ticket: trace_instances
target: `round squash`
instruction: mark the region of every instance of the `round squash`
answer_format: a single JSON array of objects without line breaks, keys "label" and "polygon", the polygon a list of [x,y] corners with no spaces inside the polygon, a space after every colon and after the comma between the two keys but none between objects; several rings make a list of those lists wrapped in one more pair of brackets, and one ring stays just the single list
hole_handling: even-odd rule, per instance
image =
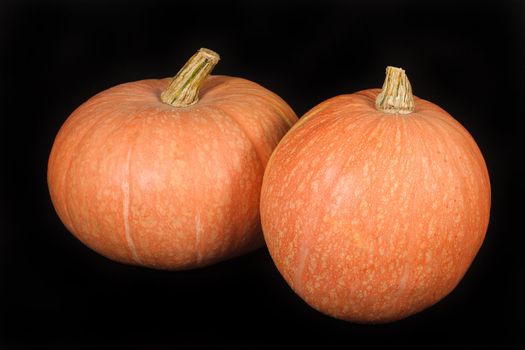
[{"label": "round squash", "polygon": [[383,90],[372,89],[332,98],[313,108],[285,136],[272,155],[265,173],[261,196],[261,215],[264,237],[276,266],[292,289],[312,307],[336,318],[361,323],[378,323],[398,320],[429,307],[451,292],[463,277],[483,242],[489,220],[490,202],[490,182],[484,159],[471,135],[451,116],[435,104],[413,96],[409,82],[403,69],[388,67]]},{"label": "round squash", "polygon": [[152,79],[118,85],[96,95],[76,109],[61,128],[55,140],[48,163],[48,183],[52,201],[61,220],[76,237],[92,249],[109,258],[120,262],[162,269],[188,269],[208,265],[253,250],[263,244],[259,214],[259,200],[263,173],[271,152],[296,119],[294,112],[281,98],[254,82],[227,76],[207,76],[220,58],[214,51],[202,49],[191,58],[174,79]]}]

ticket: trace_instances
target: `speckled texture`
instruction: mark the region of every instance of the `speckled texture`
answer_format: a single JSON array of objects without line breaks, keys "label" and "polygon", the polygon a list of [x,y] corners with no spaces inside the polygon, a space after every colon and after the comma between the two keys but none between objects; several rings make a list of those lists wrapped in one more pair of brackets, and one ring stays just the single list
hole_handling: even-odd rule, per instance
[{"label": "speckled texture", "polygon": [[160,102],[160,94],[168,86],[170,79],[146,80],[120,85],[98,94],[79,107],[67,120],[57,135],[48,163],[48,182],[52,201],[58,214],[68,230],[88,246],[107,257],[121,262],[163,269],[188,269],[206,265],[253,250],[263,244],[259,214],[260,190],[264,169],[272,151],[289,128],[297,119],[290,107],[275,94],[252,82],[242,79],[223,76],[209,76],[201,91],[199,102],[189,107],[178,108]]},{"label": "speckled texture", "polygon": [[265,174],[261,197],[261,216],[265,240],[275,264],[293,290],[315,309],[337,318],[362,323],[388,322],[406,317],[435,303],[445,296],[459,283],[483,242],[489,219],[490,203],[490,184],[485,162],[474,140],[460,124],[438,106],[415,97],[415,113],[402,115],[379,112],[374,107],[379,88],[348,95],[342,95],[323,102],[304,116],[283,139],[272,155]]}]

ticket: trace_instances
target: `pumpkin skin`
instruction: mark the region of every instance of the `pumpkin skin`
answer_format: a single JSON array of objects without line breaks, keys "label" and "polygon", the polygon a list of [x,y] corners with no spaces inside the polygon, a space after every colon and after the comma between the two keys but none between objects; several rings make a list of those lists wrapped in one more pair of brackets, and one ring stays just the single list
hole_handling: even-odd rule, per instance
[{"label": "pumpkin skin", "polygon": [[60,218],[70,232],[92,249],[109,258],[120,262],[162,269],[180,270],[204,266],[251,251],[263,244],[259,214],[259,201],[263,172],[272,150],[297,118],[289,106],[275,94],[251,81],[227,76],[209,76],[201,86],[199,103],[180,108],[161,102],[159,96],[168,86],[171,79],[146,80],[123,84],[99,93],[75,110],[62,127],[55,140],[48,163],[48,183],[52,201]]},{"label": "pumpkin skin", "polygon": [[375,101],[381,89],[372,89],[330,99],[313,108],[286,135],[273,153],[265,172],[261,196],[261,217],[265,241],[279,271],[294,291],[312,307],[332,317],[359,323],[383,323],[401,319],[429,307],[451,292],[463,277],[483,242],[489,221],[490,203],[490,186],[488,172],[482,155],[471,135],[442,108],[414,96],[415,111],[406,115],[385,113],[375,109]]}]

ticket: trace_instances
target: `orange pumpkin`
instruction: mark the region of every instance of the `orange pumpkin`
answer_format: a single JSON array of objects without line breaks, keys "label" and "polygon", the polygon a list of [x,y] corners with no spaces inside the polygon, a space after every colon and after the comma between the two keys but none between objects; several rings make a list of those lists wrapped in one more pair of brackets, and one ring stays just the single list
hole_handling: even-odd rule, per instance
[{"label": "orange pumpkin", "polygon": [[410,84],[403,70],[388,66],[383,90],[371,89],[330,99],[313,108],[285,136],[272,155],[265,173],[261,196],[261,215],[264,237],[277,268],[294,291],[315,309],[337,318],[362,323],[388,322],[406,317],[432,305],[452,291],[462,278],[482,244],[489,220],[490,202],[490,182],[484,159],[471,135],[454,119],[438,106],[412,95]]},{"label": "orange pumpkin", "polygon": [[281,98],[254,82],[227,76],[207,76],[220,57],[211,50],[200,49],[173,79],[146,80],[119,85],[95,95],[72,113],[58,133],[50,155],[48,167],[48,183],[52,201],[59,216],[67,228],[85,244],[106,257],[121,262],[163,269],[188,269],[206,265],[253,250],[263,244],[259,214],[259,201],[263,172],[272,150],[296,119],[295,114]]}]

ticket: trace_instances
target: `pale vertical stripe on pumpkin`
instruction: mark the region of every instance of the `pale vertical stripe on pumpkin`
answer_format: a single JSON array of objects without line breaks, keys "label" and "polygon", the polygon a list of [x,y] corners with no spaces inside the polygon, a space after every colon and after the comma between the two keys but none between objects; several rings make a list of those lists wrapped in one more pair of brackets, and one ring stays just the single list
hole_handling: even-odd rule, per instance
[{"label": "pale vertical stripe on pumpkin", "polygon": [[124,230],[126,241],[132,255],[133,260],[137,263],[142,263],[131,235],[131,231],[129,223],[130,203],[130,171],[131,153],[132,149],[130,148],[127,154],[126,162],[125,167],[125,173],[124,178],[122,183],[123,197],[123,210]]},{"label": "pale vertical stripe on pumpkin", "polygon": [[199,264],[202,262],[202,254],[200,246],[201,242],[201,236],[203,232],[203,227],[201,222],[200,213],[195,214],[195,237],[196,263]]},{"label": "pale vertical stripe on pumpkin", "polygon": [[186,107],[195,104],[199,98],[199,91],[201,86],[220,59],[220,55],[211,50],[202,47],[198,52],[191,57],[173,79],[169,86],[165,91],[161,93],[161,98],[162,102],[169,104],[175,107]]},{"label": "pale vertical stripe on pumpkin", "polygon": [[386,75],[382,90],[376,98],[376,109],[383,112],[397,114],[408,114],[414,112],[414,103],[411,85],[405,72],[403,69],[390,66],[387,66],[386,71]]}]

